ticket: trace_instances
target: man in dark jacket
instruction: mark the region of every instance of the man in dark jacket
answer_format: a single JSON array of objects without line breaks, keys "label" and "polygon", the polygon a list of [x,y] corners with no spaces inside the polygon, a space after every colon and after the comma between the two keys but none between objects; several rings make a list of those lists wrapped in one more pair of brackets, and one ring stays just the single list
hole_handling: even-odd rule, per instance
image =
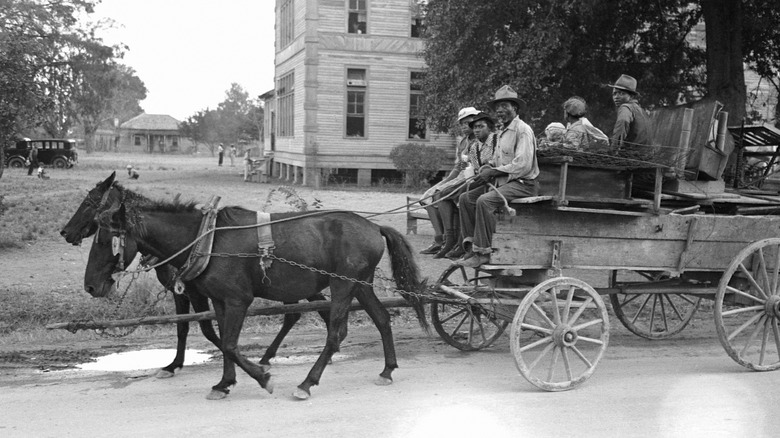
[{"label": "man in dark jacket", "polygon": [[38,151],[36,145],[32,144],[30,152],[28,158],[29,163],[28,168],[28,176],[32,176],[34,169],[38,169],[39,165],[38,156]]},{"label": "man in dark jacket", "polygon": [[609,85],[613,90],[612,95],[613,101],[617,109],[617,117],[611,138],[612,146],[618,149],[629,148],[635,145],[650,145],[650,120],[648,114],[639,104],[636,98],[638,94],[636,90],[637,82],[633,77],[623,74],[613,85]]}]

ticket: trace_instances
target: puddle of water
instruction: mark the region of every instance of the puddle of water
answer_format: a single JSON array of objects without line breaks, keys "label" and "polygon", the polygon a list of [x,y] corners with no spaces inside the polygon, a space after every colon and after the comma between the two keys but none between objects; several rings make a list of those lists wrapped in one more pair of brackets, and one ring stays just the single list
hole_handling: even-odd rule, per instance
[{"label": "puddle of water", "polygon": [[[161,368],[171,362],[176,353],[176,349],[149,349],[151,350],[132,351],[112,354],[97,358],[96,362],[85,363],[76,366],[81,370],[98,371],[128,371]],[[184,365],[191,365],[206,362],[211,358],[211,355],[198,350],[186,350]]]}]

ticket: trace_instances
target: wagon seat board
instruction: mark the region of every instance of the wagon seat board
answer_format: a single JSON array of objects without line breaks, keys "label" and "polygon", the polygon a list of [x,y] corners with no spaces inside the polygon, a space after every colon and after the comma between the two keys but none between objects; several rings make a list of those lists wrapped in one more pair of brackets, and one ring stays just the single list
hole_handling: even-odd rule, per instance
[{"label": "wagon seat board", "polygon": [[780,236],[780,216],[766,216],[688,215],[628,216],[589,212],[563,211],[537,205],[529,205],[517,209],[516,216],[502,216],[498,222],[493,244],[496,251],[492,257],[492,264],[509,264],[522,266],[527,269],[536,268],[545,269],[553,267],[554,245],[559,242],[559,261],[561,269],[614,269],[686,271],[723,271],[737,253],[750,243],[764,238]]}]

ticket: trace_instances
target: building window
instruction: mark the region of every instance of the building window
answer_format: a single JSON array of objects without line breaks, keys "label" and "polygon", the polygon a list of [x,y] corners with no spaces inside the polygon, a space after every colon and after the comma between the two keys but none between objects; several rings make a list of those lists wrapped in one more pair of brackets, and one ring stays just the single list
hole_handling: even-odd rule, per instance
[{"label": "building window", "polygon": [[294,40],[294,0],[284,0],[280,7],[279,18],[279,22],[280,36],[279,34],[280,49],[289,45]]},{"label": "building window", "polygon": [[412,38],[421,38],[424,30],[424,15],[422,7],[420,0],[410,0],[411,18],[411,34],[410,34]]},{"label": "building window", "polygon": [[177,136],[173,136],[172,139],[172,146],[174,147],[178,147],[178,140],[179,140]]},{"label": "building window", "polygon": [[134,135],[134,145],[137,146],[141,146],[141,136],[139,135]]},{"label": "building window", "polygon": [[280,137],[294,137],[294,71],[281,78],[278,82],[278,87],[276,93],[278,97],[279,126],[278,133]]},{"label": "building window", "polygon": [[422,110],[424,104],[423,83],[425,76],[424,72],[410,72],[410,85],[409,89],[410,94],[408,139],[426,139],[426,125]]},{"label": "building window", "polygon": [[367,34],[367,15],[366,0],[348,0],[349,5],[348,20],[348,32],[356,34]]},{"label": "building window", "polygon": [[346,86],[347,90],[346,130],[346,137],[358,137],[362,138],[366,137],[365,122],[365,101],[367,88],[366,73],[366,69],[348,69]]}]

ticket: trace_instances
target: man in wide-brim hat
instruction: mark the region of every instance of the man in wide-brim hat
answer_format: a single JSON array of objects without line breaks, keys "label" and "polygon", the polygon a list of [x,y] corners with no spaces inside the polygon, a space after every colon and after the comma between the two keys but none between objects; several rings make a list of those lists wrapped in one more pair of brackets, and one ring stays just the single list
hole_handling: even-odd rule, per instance
[{"label": "man in wide-brim hat", "polygon": [[[481,167],[474,181],[479,186],[461,195],[459,199],[460,219],[464,245],[468,252],[455,263],[468,267],[476,267],[489,262],[492,249],[492,237],[495,232],[497,220],[493,212],[504,205],[504,199],[508,202],[520,198],[538,195],[539,187],[536,177],[540,174],[536,156],[536,139],[530,126],[520,119],[519,113],[525,109],[525,103],[510,86],[504,85],[495,94],[495,98],[488,103],[502,123],[502,129],[497,133],[498,137],[493,158],[489,163]],[[496,190],[486,188],[486,182],[492,182]]]},{"label": "man in wide-brim hat", "polygon": [[650,121],[649,116],[639,104],[636,98],[638,94],[637,89],[637,80],[631,76],[622,74],[615,83],[607,86],[613,88],[612,95],[613,101],[618,110],[616,121],[613,130],[611,140],[613,147],[620,149],[624,148],[639,147],[650,144]]}]

